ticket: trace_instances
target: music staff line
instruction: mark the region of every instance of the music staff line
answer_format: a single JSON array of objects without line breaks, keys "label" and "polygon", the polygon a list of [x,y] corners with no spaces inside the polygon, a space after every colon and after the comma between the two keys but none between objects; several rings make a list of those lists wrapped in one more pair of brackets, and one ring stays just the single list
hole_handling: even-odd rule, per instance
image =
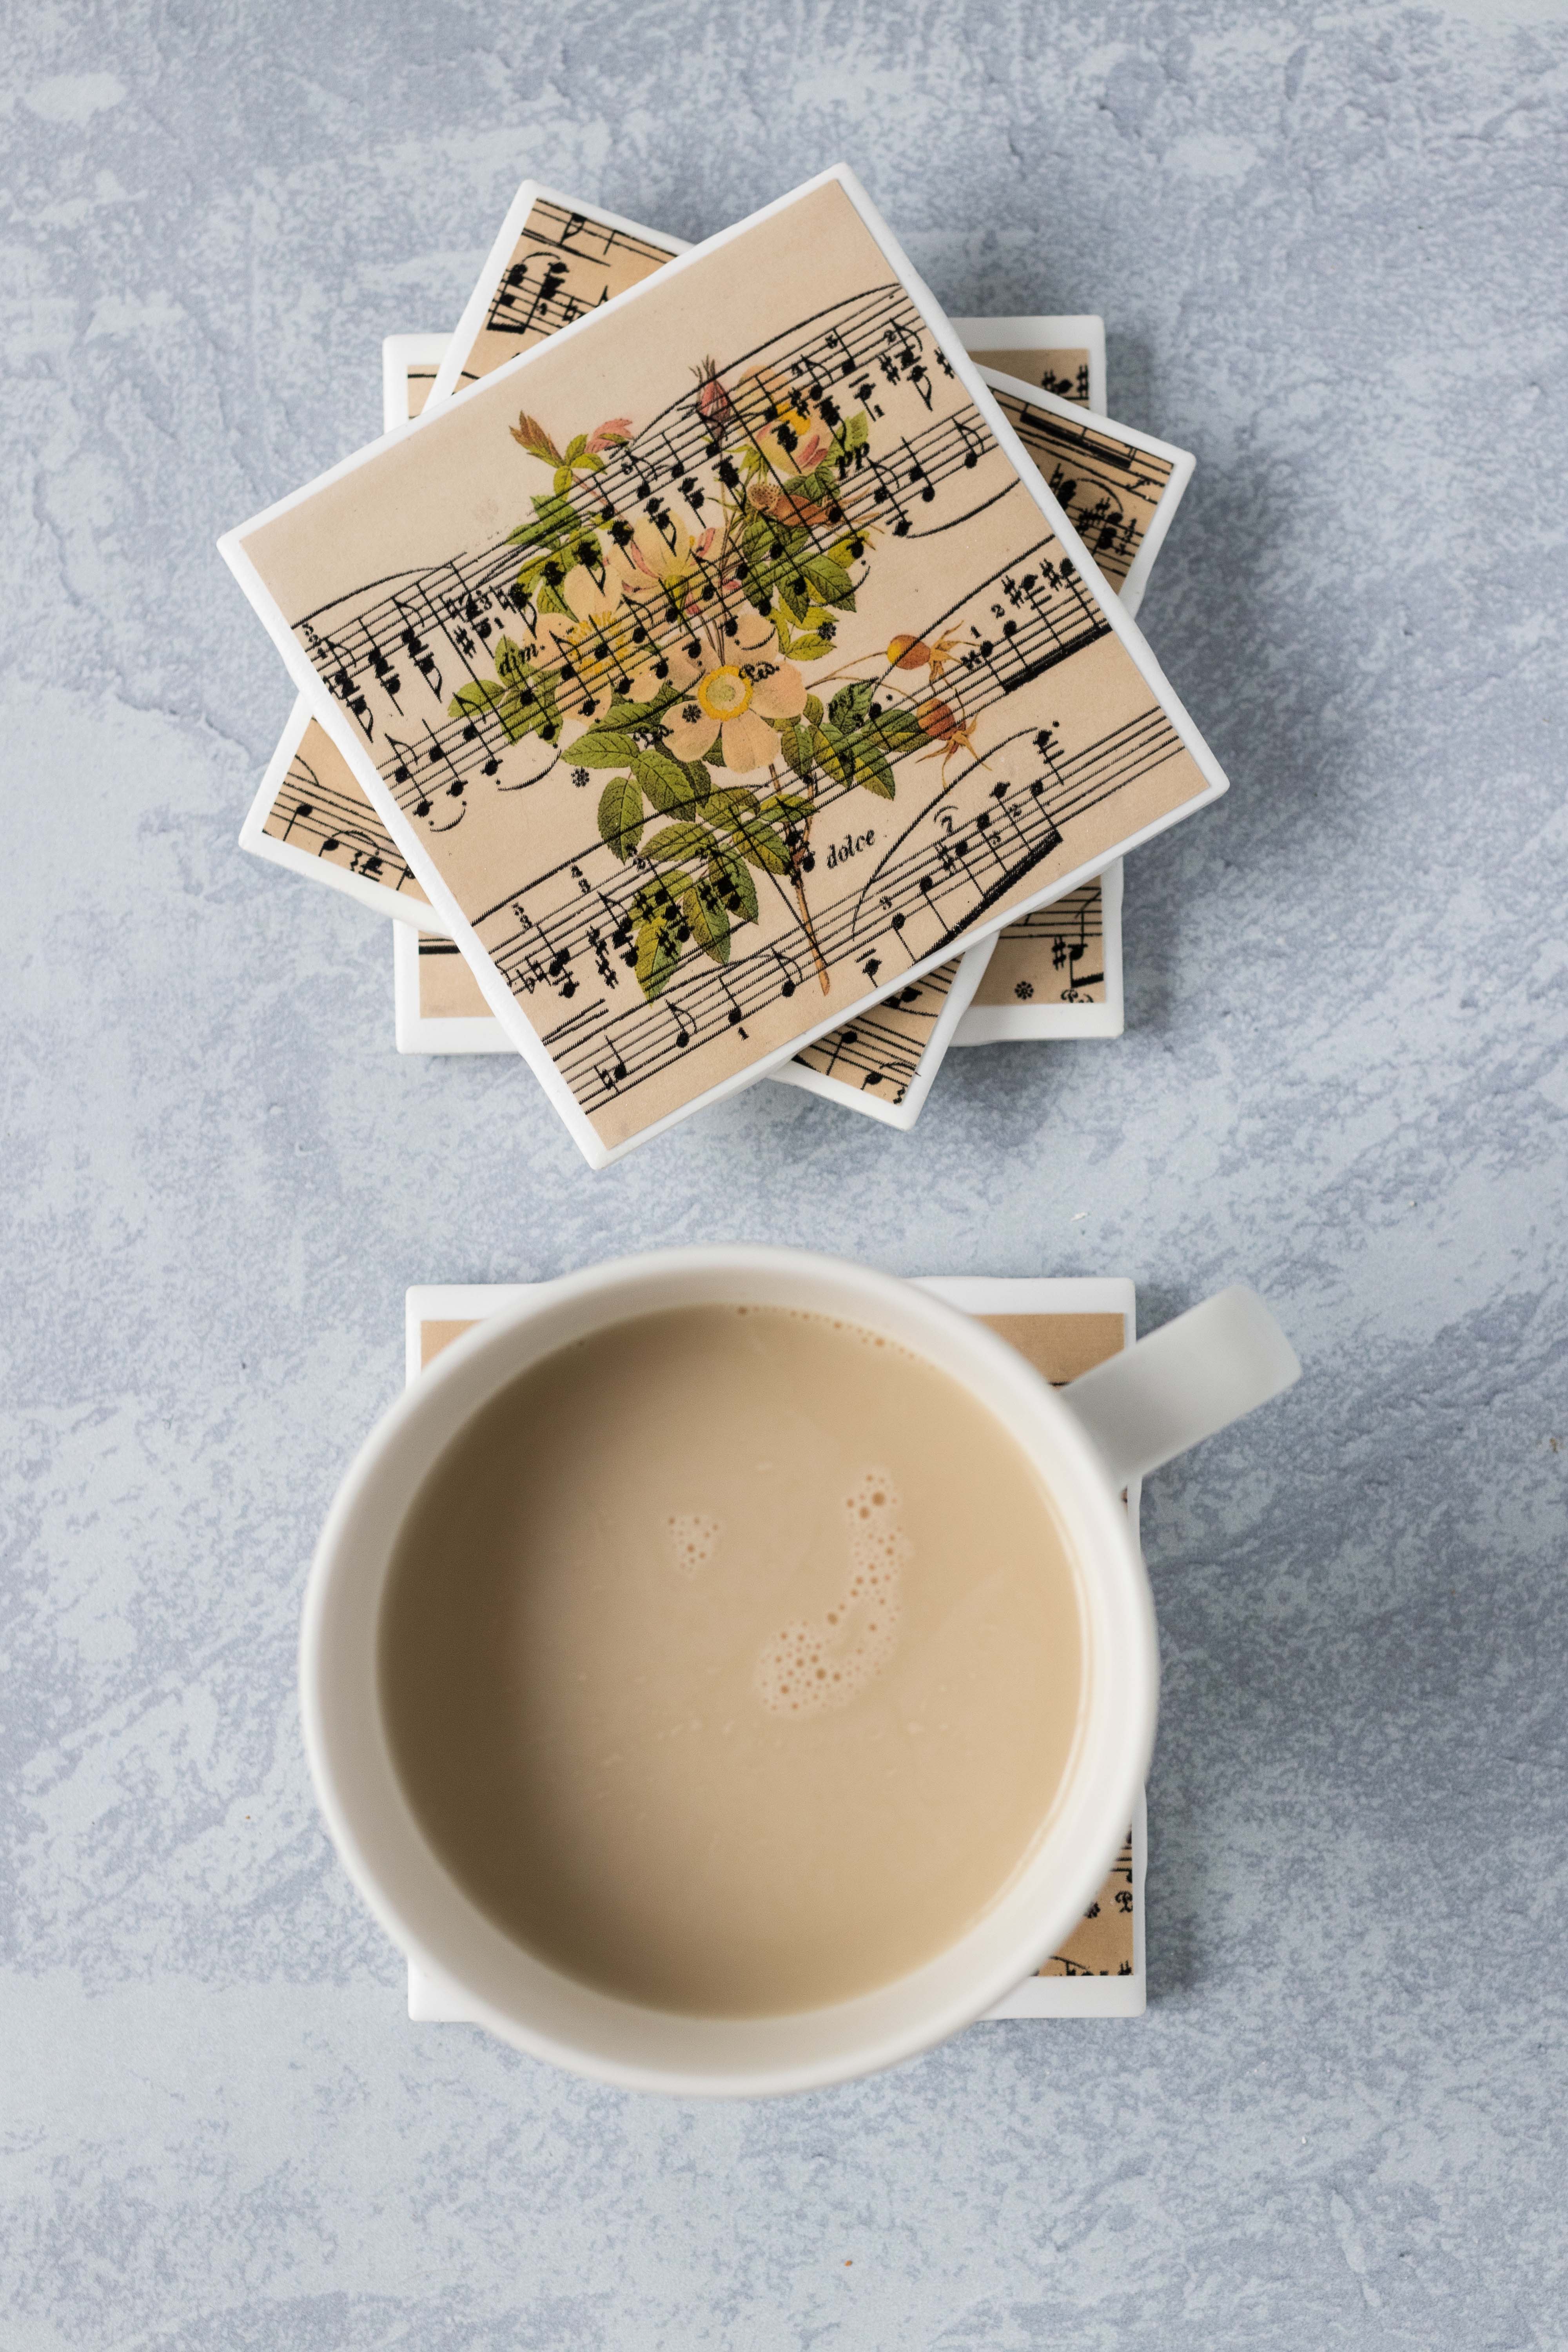
[{"label": "music staff line", "polygon": [[[816,919],[816,935],[830,964],[858,943],[860,967],[873,984],[881,962],[916,909],[931,911],[944,936],[909,956],[913,964],[957,937],[977,919],[975,891],[981,907],[1016,885],[1062,841],[1061,827],[1121,790],[1129,773],[1146,773],[1159,760],[1179,754],[1183,746],[1164,713],[1155,705],[1068,761],[1056,763],[1057,793],[1024,787],[1017,807],[999,800],[1013,837],[1013,856],[1002,855],[999,832],[974,820],[958,842],[914,846],[883,879],[876,897],[880,918],[875,935],[861,931],[863,892],[855,888],[829,905]],[[574,1013],[542,1035],[586,1109],[643,1082],[694,1043],[704,1043],[739,1024],[779,992],[791,996],[808,978],[805,958],[769,943],[733,966],[693,965],[652,1003],[634,1004],[579,1046],[572,1040],[585,1015]],[[971,864],[984,856],[999,868],[999,881],[985,887]],[[552,977],[545,966],[532,983],[560,984],[568,975],[565,964]],[[548,923],[534,927],[550,948]],[[658,1042],[667,1028],[673,1043]],[[598,1090],[586,1084],[591,1070]]]},{"label": "music staff line", "polygon": [[[335,668],[329,681],[345,700],[344,688],[370,674],[384,685],[389,660],[382,638],[398,639],[399,625],[407,627],[406,598],[421,594],[426,601],[426,625],[444,627],[448,621],[468,619],[468,599],[495,599],[500,580],[554,548],[553,538],[525,532],[500,541],[476,558],[450,561],[416,578],[407,588],[355,615],[336,632],[319,625],[334,607],[319,608],[294,625],[331,650]],[[604,469],[562,493],[559,504],[584,531],[597,527],[624,485],[631,492],[628,503],[664,507],[655,478],[662,466],[667,486],[695,485],[696,471],[722,454],[708,424],[685,394],[649,423],[630,445],[608,453]],[[868,306],[865,331],[893,323],[898,310],[922,333],[926,330],[900,289],[894,287],[851,299]],[[836,364],[839,375],[863,373],[863,360],[838,328],[829,328],[817,340],[823,353],[840,350],[847,355]],[[806,384],[791,380],[791,390],[820,404],[826,391],[810,370]],[[450,577],[456,584],[444,605],[429,601],[427,583]],[[661,457],[651,465],[635,453],[658,441]],[[774,348],[768,343],[745,358],[756,359]],[[761,451],[776,483],[784,478]],[[509,593],[502,600],[510,613],[520,609]],[[692,518],[702,527],[699,509]]]},{"label": "music staff line", "polygon": [[[1036,592],[1013,579],[1010,569],[970,593],[965,604],[996,591],[1004,606],[1014,598],[1028,617],[995,639],[980,641],[957,660],[970,689],[965,707],[976,719],[1043,674],[1052,664],[1082,651],[1105,634],[1109,626],[1075,576],[1057,588],[1064,612],[1076,617],[1076,625],[1064,626],[1054,612],[1029,600]],[[474,919],[477,927],[527,895],[579,870],[593,858],[602,862],[604,847],[595,833],[551,867],[532,877],[521,888],[507,892]],[[819,783],[813,819],[826,819],[859,788],[828,780]],[[922,736],[921,748],[886,753],[895,775],[905,766],[931,757],[931,746]],[[1051,542],[1046,541],[1026,553],[1021,562],[1042,562]],[[964,607],[952,606],[931,625],[935,635]],[[1038,575],[1025,571],[1022,581],[1038,583]],[[880,684],[885,692],[890,671],[884,668]]]},{"label": "music staff line", "polygon": [[[666,671],[671,652],[700,658],[702,647],[693,627],[731,627],[750,609],[709,575],[696,600],[715,609],[691,615],[672,606],[662,614],[631,609],[596,625],[583,625],[573,656],[556,655],[557,704],[570,718],[590,719],[616,695],[627,694],[639,670]],[[395,657],[411,660],[433,691],[444,695],[453,677],[443,679],[425,631],[451,644],[466,686],[480,683],[470,658],[477,649],[463,638],[464,625],[478,627],[474,596],[465,589],[443,601],[432,594],[427,576],[411,583],[391,600],[403,625],[393,656],[380,649],[367,665],[395,709],[403,683],[392,667]],[[494,775],[511,740],[499,720],[483,710],[470,710],[437,727],[425,721],[425,766],[442,768],[444,788],[475,774]],[[909,457],[906,483],[926,500],[954,473],[974,470],[980,457],[978,432],[961,418],[931,430],[946,446],[938,451],[903,445]],[[878,508],[899,495],[879,484],[866,493],[867,513],[850,494],[834,530],[815,536],[807,556],[880,523]],[[426,816],[430,795],[405,760],[395,760],[382,772],[406,812]],[[327,676],[330,687],[353,710],[341,666]],[[809,574],[796,562],[795,575],[809,592]],[[700,558],[693,558],[693,570],[705,572]],[[557,754],[569,763],[569,744]],[[398,742],[386,727],[388,745]]]},{"label": "music staff line", "polygon": [[910,990],[805,1047],[793,1058],[823,1076],[836,1076],[842,1067],[858,1074],[864,1090],[887,1085],[894,1103],[900,1102],[916,1075],[951,987],[954,966],[939,967]]},{"label": "music staff line", "polygon": [[[536,199],[524,221],[522,238],[587,259],[607,261],[615,251],[628,251],[639,258],[650,258],[660,264],[673,257],[668,247],[638,236],[612,224],[593,220],[542,196]],[[552,237],[533,225],[537,218],[560,227]],[[594,239],[599,240],[599,252],[585,251],[575,240],[580,236],[591,244]]]},{"label": "music staff line", "polygon": [[322,783],[304,761],[297,760],[290,766],[262,826],[264,831],[278,841],[293,841],[297,835],[312,845],[313,854],[329,857],[339,847],[353,849],[352,868],[400,891],[409,885],[418,889],[417,880],[367,799]]}]

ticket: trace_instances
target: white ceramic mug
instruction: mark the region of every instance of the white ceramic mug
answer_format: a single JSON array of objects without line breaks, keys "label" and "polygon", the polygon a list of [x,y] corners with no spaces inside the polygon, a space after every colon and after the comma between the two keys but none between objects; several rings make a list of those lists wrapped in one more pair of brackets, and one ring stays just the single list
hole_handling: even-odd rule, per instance
[{"label": "white ceramic mug", "polygon": [[[1159,1673],[1151,1588],[1120,1494],[1125,1484],[1278,1393],[1300,1374],[1295,1356],[1260,1300],[1242,1288],[1226,1291],[1057,1392],[995,1333],[920,1287],[847,1261],[783,1248],[735,1245],[668,1251],[611,1262],[564,1278],[453,1343],[379,1423],[352,1465],[331,1508],[310,1573],[301,1637],[301,1700],[306,1744],[320,1804],[339,1853],[369,1905],[414,1969],[461,1989],[466,2012],[512,2046],[620,2086],[689,2095],[758,2095],[814,2088],[889,2066],[933,2044],[985,2012],[1055,1948],[1091,1900],[1127,1830],[1152,1748]],[[451,1876],[420,1829],[396,1778],[380,1707],[376,1660],[382,1593],[399,1531],[417,1490],[447,1443],[498,1391],[545,1355],[607,1325],[670,1307],[716,1302],[801,1307],[850,1319],[921,1354],[960,1382],[1012,1433],[1047,1483],[1074,1564],[1087,1665],[1081,1719],[1065,1781],[1037,1848],[1000,1899],[957,1943],[897,1981],[832,2007],[762,2019],[704,2019],[640,2007],[574,1980],[531,1955],[496,1927]]]}]

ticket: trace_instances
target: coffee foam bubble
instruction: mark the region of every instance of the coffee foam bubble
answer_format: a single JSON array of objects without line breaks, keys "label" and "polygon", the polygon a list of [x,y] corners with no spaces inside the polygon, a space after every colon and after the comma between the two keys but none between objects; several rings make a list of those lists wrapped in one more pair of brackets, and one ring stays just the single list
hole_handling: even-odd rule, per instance
[{"label": "coffee foam bubble", "polygon": [[721,1529],[720,1522],[701,1512],[670,1514],[668,1526],[678,1570],[685,1576],[693,1579],[712,1556]]},{"label": "coffee foam bubble", "polygon": [[913,1547],[900,1528],[900,1500],[889,1475],[881,1468],[868,1469],[844,1498],[841,1507],[849,1555],[850,1579],[844,1597],[819,1620],[793,1622],[769,1638],[759,1657],[753,1685],[768,1712],[794,1716],[810,1715],[846,1705],[881,1672],[896,1647],[902,1576],[913,1558]]}]

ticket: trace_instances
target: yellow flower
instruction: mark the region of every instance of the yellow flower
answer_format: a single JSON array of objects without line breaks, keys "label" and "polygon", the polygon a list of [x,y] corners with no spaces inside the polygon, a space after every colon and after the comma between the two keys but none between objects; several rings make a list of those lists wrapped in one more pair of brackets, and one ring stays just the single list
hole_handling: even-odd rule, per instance
[{"label": "yellow flower", "polygon": [[660,597],[665,590],[677,596],[685,583],[700,575],[720,535],[712,529],[695,539],[671,517],[666,533],[644,518],[634,526],[631,539],[624,548],[611,548],[607,558],[619,575],[626,593],[635,598]]},{"label": "yellow flower", "polygon": [[628,666],[633,656],[632,616],[624,604],[623,583],[618,572],[607,566],[601,579],[581,562],[568,571],[555,591],[568,608],[565,613],[544,612],[537,614],[533,632],[542,659],[557,668],[571,670],[562,683],[563,742],[582,731],[614,694],[624,691]]},{"label": "yellow flower", "polygon": [[767,723],[799,716],[805,701],[805,682],[797,667],[764,651],[775,644],[773,631],[754,614],[741,621],[734,637],[725,641],[723,660],[706,655],[698,659],[680,650],[668,654],[666,679],[647,669],[632,681],[633,699],[651,699],[672,679],[686,690],[662,719],[667,747],[676,758],[689,761],[706,755],[718,736],[722,767],[735,774],[751,773],[780,754],[777,727]]}]

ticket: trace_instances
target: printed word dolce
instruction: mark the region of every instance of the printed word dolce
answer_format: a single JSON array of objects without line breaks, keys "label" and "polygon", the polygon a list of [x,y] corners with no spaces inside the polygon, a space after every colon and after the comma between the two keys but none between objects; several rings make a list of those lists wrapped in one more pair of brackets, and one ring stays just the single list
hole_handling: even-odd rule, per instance
[{"label": "printed word dolce", "polygon": [[827,853],[826,865],[829,869],[844,864],[873,845],[875,840],[874,830],[868,830],[862,834],[847,835],[842,841],[830,846]]}]

